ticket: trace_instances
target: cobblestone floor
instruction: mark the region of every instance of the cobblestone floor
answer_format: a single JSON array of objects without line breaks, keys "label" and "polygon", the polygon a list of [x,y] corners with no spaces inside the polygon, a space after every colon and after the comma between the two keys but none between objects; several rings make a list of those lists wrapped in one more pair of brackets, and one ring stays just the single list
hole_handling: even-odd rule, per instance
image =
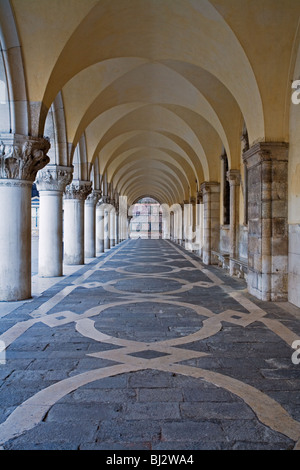
[{"label": "cobblestone floor", "polygon": [[290,449],[299,448],[300,430],[300,365],[292,362],[292,342],[300,338],[299,308],[288,309],[286,304],[260,302],[247,294],[244,281],[232,278],[218,268],[202,266],[197,257],[166,240],[129,240],[115,247],[53,285],[41,295],[14,308],[2,317],[0,303],[0,339],[7,347],[0,364],[0,445],[3,449],[64,450],[121,450]]}]

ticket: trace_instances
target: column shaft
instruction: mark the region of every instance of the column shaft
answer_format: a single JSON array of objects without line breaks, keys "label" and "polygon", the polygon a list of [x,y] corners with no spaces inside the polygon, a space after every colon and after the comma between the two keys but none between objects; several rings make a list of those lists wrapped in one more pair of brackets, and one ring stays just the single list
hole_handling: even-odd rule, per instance
[{"label": "column shaft", "polygon": [[110,248],[110,208],[106,206],[104,210],[104,250],[109,250]]},{"label": "column shaft", "polygon": [[[238,195],[240,180],[240,174],[239,170],[229,170],[227,173],[227,179],[230,185],[230,257],[235,258],[237,254],[237,242],[238,220]],[[230,275],[234,275],[234,262],[230,260]]]},{"label": "column shaft", "polygon": [[39,218],[39,276],[44,277],[57,277],[63,275],[63,205],[62,198],[66,185],[71,182],[73,168],[54,165],[48,165],[46,168],[38,172],[36,180],[37,189],[39,190],[40,199]]},{"label": "column shaft", "polygon": [[211,250],[218,251],[219,249],[220,227],[220,187],[219,183],[213,182],[204,182],[201,186],[203,196],[204,210],[204,229],[203,252],[203,262],[207,265],[211,264],[212,257],[211,256]]},{"label": "column shaft", "polygon": [[0,226],[0,301],[24,300],[31,297],[31,188],[38,171],[48,164],[50,160],[47,154],[51,145],[48,140],[43,138],[36,138],[10,133],[1,133],[0,144],[0,205],[1,209]]},{"label": "column shaft", "polygon": [[110,222],[109,220],[110,228],[109,234],[110,240],[110,247],[114,247],[115,245],[115,211],[113,207],[110,212]]},{"label": "column shaft", "polygon": [[99,253],[103,253],[104,251],[104,205],[102,202],[97,204],[96,209],[96,252]]},{"label": "column shaft", "polygon": [[84,211],[85,199],[92,190],[91,186],[91,182],[80,181],[76,181],[66,187],[64,202],[64,263],[70,265],[79,265],[84,264]]},{"label": "column shaft", "polygon": [[62,235],[63,231],[62,210],[62,192],[58,191],[40,191],[40,197],[39,220],[39,275],[42,277],[54,277],[63,275],[63,250]]},{"label": "column shaft", "polygon": [[101,196],[101,191],[94,190],[91,194],[88,195],[85,201],[84,212],[84,253],[86,258],[94,258],[96,255],[96,205],[98,201]]},{"label": "column shaft", "polygon": [[0,205],[1,209],[0,228],[0,301],[13,301],[27,299],[31,297],[31,191],[32,183],[27,181],[13,180],[8,179],[4,180],[0,180]]}]

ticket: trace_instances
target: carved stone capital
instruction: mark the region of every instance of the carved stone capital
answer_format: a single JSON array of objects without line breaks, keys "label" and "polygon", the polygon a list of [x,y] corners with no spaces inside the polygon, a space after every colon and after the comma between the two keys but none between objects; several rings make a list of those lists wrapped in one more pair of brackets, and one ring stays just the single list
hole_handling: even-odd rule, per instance
[{"label": "carved stone capital", "polygon": [[197,203],[201,204],[202,202],[203,204],[203,194],[201,190],[197,192]]},{"label": "carved stone capital", "polygon": [[66,187],[64,197],[66,199],[72,199],[83,200],[83,202],[92,191],[92,182],[88,181],[82,181],[76,180]]},{"label": "carved stone capital", "polygon": [[206,193],[219,192],[220,190],[220,184],[217,182],[213,182],[207,181],[209,182],[203,182],[201,185],[201,190],[203,195]]},{"label": "carved stone capital", "polygon": [[0,134],[0,179],[12,179],[29,181],[33,182],[35,180],[37,172],[48,164],[50,160],[47,154],[50,148],[50,141],[46,138],[36,138],[15,134]]},{"label": "carved stone capital", "polygon": [[66,186],[70,184],[72,180],[73,167],[67,167],[56,165],[49,165],[42,170],[37,173],[36,182],[37,187],[38,191],[57,191],[64,192]]},{"label": "carved stone capital", "polygon": [[265,162],[273,162],[277,161],[288,162],[288,143],[282,142],[259,142],[250,147],[243,155],[243,160],[246,165],[248,169],[255,166],[259,165]]},{"label": "carved stone capital", "polygon": [[103,203],[106,204],[110,204],[110,197],[106,195],[103,195],[102,198]]},{"label": "carved stone capital", "polygon": [[228,180],[230,185],[240,185],[241,179],[240,171],[239,170],[235,170],[231,169],[232,170],[228,170],[226,174],[227,180]]},{"label": "carved stone capital", "polygon": [[101,197],[101,190],[92,190],[92,192],[88,195],[86,199],[86,203],[90,204],[95,205],[97,204]]}]

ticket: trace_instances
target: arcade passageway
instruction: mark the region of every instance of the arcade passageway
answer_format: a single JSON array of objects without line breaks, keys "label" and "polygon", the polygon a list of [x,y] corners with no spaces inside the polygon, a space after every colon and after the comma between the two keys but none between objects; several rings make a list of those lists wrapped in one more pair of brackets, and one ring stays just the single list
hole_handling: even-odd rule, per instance
[{"label": "arcade passageway", "polygon": [[[300,351],[295,350],[300,341],[300,0],[0,0],[0,444],[3,448],[192,449],[300,448]],[[33,256],[32,247],[37,247],[38,257]]]},{"label": "arcade passageway", "polygon": [[233,279],[219,268],[203,266],[198,257],[169,241],[140,239],[125,241],[51,287],[38,297],[23,303],[1,318],[1,338],[7,344],[6,363],[0,366],[1,387],[0,444],[5,449],[87,449],[124,450],[261,449],[299,449],[300,429],[299,365],[293,365],[291,344],[300,335],[299,318],[288,303],[262,302],[247,294],[244,280]]}]

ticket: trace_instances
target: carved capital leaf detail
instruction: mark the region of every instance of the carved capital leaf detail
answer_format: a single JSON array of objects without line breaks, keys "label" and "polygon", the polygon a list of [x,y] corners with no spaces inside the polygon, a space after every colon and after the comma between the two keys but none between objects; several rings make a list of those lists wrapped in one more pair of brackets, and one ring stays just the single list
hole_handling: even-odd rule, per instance
[{"label": "carved capital leaf detail", "polygon": [[63,192],[65,190],[66,186],[70,184],[72,180],[73,167],[66,167],[55,165],[50,165],[38,172],[36,180],[37,189],[40,191],[44,190],[49,191],[54,190]]},{"label": "carved capital leaf detail", "polygon": [[92,182],[86,181],[74,181],[66,187],[64,195],[65,199],[70,199],[85,200],[87,197],[92,191]]},{"label": "carved capital leaf detail", "polygon": [[0,135],[0,179],[16,179],[21,180],[34,181],[38,171],[46,166],[50,161],[49,157],[46,155],[50,148],[50,141],[46,138],[34,138],[26,136],[14,134],[8,134],[4,135]]}]

